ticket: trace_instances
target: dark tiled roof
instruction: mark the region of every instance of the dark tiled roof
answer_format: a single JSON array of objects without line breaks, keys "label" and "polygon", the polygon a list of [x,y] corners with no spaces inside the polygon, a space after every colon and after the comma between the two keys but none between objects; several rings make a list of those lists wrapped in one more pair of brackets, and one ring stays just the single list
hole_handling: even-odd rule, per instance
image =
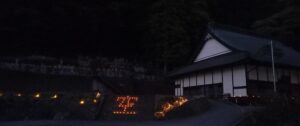
[{"label": "dark tiled roof", "polygon": [[[171,73],[170,76],[176,76],[201,70],[224,65],[229,64],[235,63],[244,59],[249,59],[260,62],[271,62],[271,54],[270,45],[271,39],[250,33],[247,33],[244,31],[237,30],[225,28],[221,26],[214,25],[208,27],[208,33],[212,35],[216,39],[223,44],[229,48],[233,50],[233,52],[223,55],[197,62]],[[289,66],[300,67],[300,53],[291,48],[284,45],[278,41],[273,41],[275,59],[275,63],[277,64]],[[197,50],[198,54],[201,50]]]},{"label": "dark tiled roof", "polygon": [[[252,34],[247,34],[245,33],[232,30],[225,29],[218,27],[210,27],[209,29],[209,33],[213,35],[215,37],[220,41],[226,45],[237,50],[245,52],[249,54],[251,58],[258,61],[267,62],[271,62],[271,50],[270,45],[271,39],[267,39],[267,38]],[[277,41],[273,41],[273,46],[275,58],[275,63],[282,65],[300,67],[300,53],[291,48],[284,45],[281,42]]]}]

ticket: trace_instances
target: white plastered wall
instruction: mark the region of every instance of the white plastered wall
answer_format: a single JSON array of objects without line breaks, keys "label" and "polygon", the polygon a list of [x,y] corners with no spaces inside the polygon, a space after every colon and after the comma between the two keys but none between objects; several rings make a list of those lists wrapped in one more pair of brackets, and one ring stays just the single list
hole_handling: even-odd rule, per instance
[{"label": "white plastered wall", "polygon": [[245,66],[243,65],[239,65],[241,66],[230,67],[219,69],[209,71],[201,72],[189,75],[187,75],[177,80],[179,81],[176,82],[180,83],[180,88],[175,95],[178,96],[183,95],[184,89],[183,91],[183,87],[193,87],[203,85],[217,84],[222,83],[223,85],[223,94],[228,94],[231,96],[247,96],[246,81],[246,73]]},{"label": "white plastered wall", "polygon": [[231,50],[226,47],[216,40],[216,39],[209,37],[207,36],[211,36],[209,35],[206,36],[207,40],[204,44],[200,52],[194,61],[195,62],[196,62],[210,58],[224,54],[231,52]]}]

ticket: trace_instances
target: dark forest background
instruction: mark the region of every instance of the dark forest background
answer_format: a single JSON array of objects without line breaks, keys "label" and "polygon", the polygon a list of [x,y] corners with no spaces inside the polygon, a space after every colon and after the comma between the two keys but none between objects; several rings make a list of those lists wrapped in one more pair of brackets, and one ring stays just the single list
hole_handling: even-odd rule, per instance
[{"label": "dark forest background", "polygon": [[6,0],[0,2],[0,56],[13,56],[42,55],[60,57],[70,57],[85,56],[94,57],[98,56],[114,58],[115,57],[123,57],[136,60],[141,61],[147,64],[154,64],[169,70],[174,67],[180,66],[186,63],[194,52],[195,48],[200,44],[208,22],[211,22],[238,27],[280,40],[292,47],[300,51],[300,0],[55,0]]}]

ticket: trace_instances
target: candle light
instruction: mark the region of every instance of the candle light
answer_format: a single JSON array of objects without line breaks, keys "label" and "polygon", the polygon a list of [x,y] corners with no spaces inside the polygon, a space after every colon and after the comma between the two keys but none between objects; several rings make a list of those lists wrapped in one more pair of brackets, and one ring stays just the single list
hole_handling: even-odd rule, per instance
[{"label": "candle light", "polygon": [[36,98],[40,98],[40,93],[37,93],[33,96]]},{"label": "candle light", "polygon": [[93,99],[93,103],[97,103],[98,102],[97,99]]},{"label": "candle light", "polygon": [[53,99],[57,99],[59,97],[57,96],[59,95],[55,94],[50,98]]},{"label": "candle light", "polygon": [[16,96],[21,97],[23,95],[21,93],[17,93]]},{"label": "candle light", "polygon": [[85,100],[80,100],[79,104],[82,105],[86,104],[85,103]]},{"label": "candle light", "polygon": [[101,93],[99,92],[96,93],[96,98],[100,98],[101,97]]}]

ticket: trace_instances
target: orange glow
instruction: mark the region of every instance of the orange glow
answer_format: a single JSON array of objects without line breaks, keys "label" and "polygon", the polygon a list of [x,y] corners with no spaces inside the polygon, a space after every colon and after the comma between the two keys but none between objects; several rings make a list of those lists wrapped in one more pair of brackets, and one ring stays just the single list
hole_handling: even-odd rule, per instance
[{"label": "orange glow", "polygon": [[178,101],[176,101],[173,103],[174,107],[178,107],[182,105],[183,104]]},{"label": "orange glow", "polygon": [[179,102],[179,106],[183,105],[184,103],[188,102],[188,99],[184,97],[179,97],[178,100],[174,101],[177,102]]},{"label": "orange glow", "polygon": [[93,99],[93,103],[97,103],[98,102],[97,99]]},{"label": "orange glow", "polygon": [[57,96],[59,95],[55,94],[50,98],[53,99],[57,99],[59,97]]},{"label": "orange glow", "polygon": [[178,97],[175,101],[171,103],[167,102],[164,104],[163,104],[161,108],[162,108],[162,111],[155,112],[154,115],[156,118],[161,118],[165,117],[165,114],[169,112],[175,108],[179,107],[186,103],[187,101],[188,103],[188,99],[184,97]]},{"label": "orange glow", "polygon": [[79,104],[82,105],[86,104],[85,103],[85,100],[80,100]]},{"label": "orange glow", "polygon": [[168,103],[166,103],[162,106],[163,110],[164,113],[165,111],[165,113],[170,111],[175,107],[173,105],[167,102]]},{"label": "orange glow", "polygon": [[40,98],[40,94],[38,93],[36,93],[34,97],[36,98]]},{"label": "orange glow", "polygon": [[125,115],[135,115],[137,113],[135,112],[127,112],[129,111],[126,112],[122,111],[124,112],[120,111],[115,111],[111,112],[114,114]]},{"label": "orange glow", "polygon": [[117,97],[116,102],[118,102],[118,103],[117,107],[121,109],[121,110],[111,112],[114,114],[132,115],[134,115],[137,113],[134,111],[129,111],[129,109],[132,109],[135,104],[135,102],[139,101],[138,100],[138,97],[124,96],[119,96],[121,97]]},{"label": "orange glow", "polygon": [[4,94],[0,92],[0,96],[1,98]]},{"label": "orange glow", "polygon": [[160,112],[156,112],[155,111],[154,116],[158,118],[162,118],[165,117],[165,113],[162,111],[158,111]]}]

